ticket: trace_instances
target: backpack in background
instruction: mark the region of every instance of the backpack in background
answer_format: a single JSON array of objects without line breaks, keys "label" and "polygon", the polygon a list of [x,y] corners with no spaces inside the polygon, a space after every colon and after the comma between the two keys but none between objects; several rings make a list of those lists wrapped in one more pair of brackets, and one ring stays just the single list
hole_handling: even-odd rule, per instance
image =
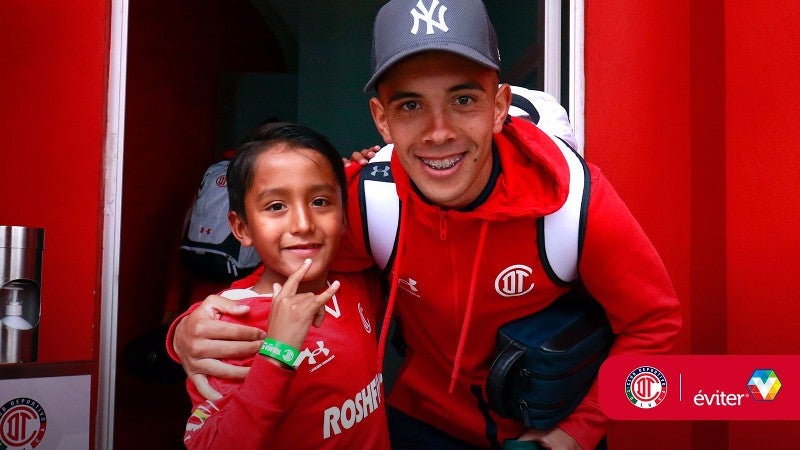
[{"label": "backpack in background", "polygon": [[227,171],[230,161],[224,160],[212,165],[206,170],[194,201],[187,214],[185,230],[181,242],[180,252],[182,262],[196,275],[222,281],[232,281],[248,274],[261,262],[253,246],[243,247],[231,232],[228,218],[229,204],[227,188]]}]

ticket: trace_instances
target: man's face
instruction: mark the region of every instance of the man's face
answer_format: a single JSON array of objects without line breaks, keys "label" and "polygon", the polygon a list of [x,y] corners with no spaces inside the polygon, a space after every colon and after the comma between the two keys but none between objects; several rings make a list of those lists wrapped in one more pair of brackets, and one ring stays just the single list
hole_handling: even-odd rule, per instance
[{"label": "man's face", "polygon": [[506,84],[499,88],[496,72],[459,56],[445,52],[425,52],[407,58],[394,65],[383,77],[378,86],[378,97],[371,100],[370,106],[376,126],[386,142],[394,144],[394,152],[410,177],[427,199],[442,207],[455,208],[466,206],[478,196],[488,182],[491,172],[491,146],[493,134],[500,131],[510,103],[510,90]]}]

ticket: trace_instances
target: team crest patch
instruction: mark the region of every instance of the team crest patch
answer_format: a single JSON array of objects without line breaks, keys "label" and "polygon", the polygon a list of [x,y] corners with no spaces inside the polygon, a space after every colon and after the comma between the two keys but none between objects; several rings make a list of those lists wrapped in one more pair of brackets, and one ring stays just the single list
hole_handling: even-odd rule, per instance
[{"label": "team crest patch", "polygon": [[633,405],[639,408],[647,409],[655,407],[663,401],[667,394],[667,384],[666,377],[656,368],[649,366],[641,366],[631,372],[628,376],[625,385],[626,396]]},{"label": "team crest patch", "polygon": [[35,448],[42,442],[46,429],[46,415],[42,406],[35,400],[21,396],[7,402],[0,408],[0,450],[22,448],[31,449]]}]

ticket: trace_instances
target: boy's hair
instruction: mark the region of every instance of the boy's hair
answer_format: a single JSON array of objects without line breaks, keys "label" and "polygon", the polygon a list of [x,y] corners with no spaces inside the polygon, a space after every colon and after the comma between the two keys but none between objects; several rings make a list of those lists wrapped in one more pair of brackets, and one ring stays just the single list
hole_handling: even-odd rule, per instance
[{"label": "boy's hair", "polygon": [[341,190],[343,209],[347,209],[347,186],[342,157],[326,137],[310,128],[302,125],[286,122],[273,122],[258,127],[237,149],[236,155],[230,163],[227,173],[227,184],[230,210],[236,212],[243,220],[247,221],[244,204],[246,192],[253,184],[255,162],[259,156],[276,145],[283,144],[293,149],[309,149],[314,150],[323,155],[328,161],[340,186]]}]

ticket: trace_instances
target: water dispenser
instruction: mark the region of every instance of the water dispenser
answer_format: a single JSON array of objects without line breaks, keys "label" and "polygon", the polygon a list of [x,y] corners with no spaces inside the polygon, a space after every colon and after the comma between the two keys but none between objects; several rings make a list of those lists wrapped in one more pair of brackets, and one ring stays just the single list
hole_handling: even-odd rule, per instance
[{"label": "water dispenser", "polygon": [[44,230],[40,228],[33,228],[17,226],[0,226],[0,363],[32,362],[37,360],[38,346],[38,335],[41,310],[41,285],[42,255],[44,247]]}]

